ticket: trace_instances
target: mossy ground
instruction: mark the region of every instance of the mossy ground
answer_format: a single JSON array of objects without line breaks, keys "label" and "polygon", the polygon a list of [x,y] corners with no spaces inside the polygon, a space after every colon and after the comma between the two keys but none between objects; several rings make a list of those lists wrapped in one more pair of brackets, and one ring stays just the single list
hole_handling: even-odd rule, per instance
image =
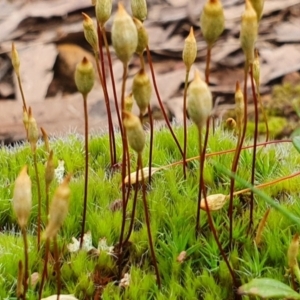
[{"label": "mossy ground", "polygon": [[[147,198],[151,216],[151,226],[162,284],[161,291],[156,285],[154,271],[151,264],[142,201],[139,197],[134,230],[130,239],[130,248],[124,259],[126,263],[122,272],[130,272],[131,278],[129,286],[125,288],[118,287],[117,276],[118,271],[115,258],[103,251],[96,257],[87,252],[69,253],[67,246],[73,237],[79,238],[83,203],[84,144],[82,136],[70,135],[64,138],[52,139],[50,145],[54,152],[57,160],[63,160],[65,164],[65,172],[73,174],[71,183],[72,197],[68,216],[59,234],[58,240],[61,251],[62,294],[74,294],[80,299],[91,299],[96,291],[101,292],[103,299],[231,299],[233,294],[231,277],[219,251],[208,224],[206,212],[201,211],[201,236],[197,239],[194,232],[198,191],[199,164],[197,160],[188,163],[188,180],[183,179],[182,164],[158,172],[153,177],[152,185],[148,187]],[[289,278],[285,276],[287,250],[293,234],[300,231],[295,225],[272,208],[263,234],[262,243],[257,247],[254,243],[256,228],[268,206],[260,197],[255,197],[254,220],[253,232],[247,235],[249,219],[249,206],[247,194],[234,199],[233,250],[228,251],[229,223],[226,204],[222,210],[211,213],[222,245],[241,283],[245,283],[255,277],[271,277],[289,284]],[[29,165],[29,174],[33,182],[33,207],[28,230],[30,237],[30,273],[37,272],[41,273],[43,262],[43,248],[39,254],[36,249],[37,198],[32,155],[28,144],[12,148],[1,148],[0,153],[0,213],[0,227],[2,231],[0,238],[0,299],[15,299],[18,260],[23,258],[22,239],[11,206],[12,192],[15,178],[24,164]],[[97,247],[99,239],[106,238],[108,246],[118,244],[122,215],[120,210],[114,211],[110,208],[112,202],[121,198],[121,175],[118,171],[112,175],[109,171],[109,152],[107,135],[94,135],[90,137],[89,182],[88,206],[86,230],[91,232],[93,245]],[[290,174],[298,170],[300,156],[290,143],[279,143],[258,149],[256,164],[256,185]],[[214,164],[219,164],[230,170],[233,157],[233,153],[208,158],[205,167],[205,180],[209,194],[219,193],[228,194],[230,178],[215,169]],[[300,179],[297,177],[288,181],[284,181],[263,190],[270,196],[296,215],[300,215],[299,187]],[[153,159],[153,166],[157,167],[181,160],[180,154],[167,129],[162,129],[155,132]],[[218,128],[215,133],[210,135],[207,153],[235,148],[236,138],[232,133]],[[252,150],[242,150],[238,174],[249,182],[252,158]],[[192,125],[189,129],[188,144],[188,157],[198,156],[197,131]],[[41,181],[41,189],[45,200],[43,173],[47,155],[41,142],[38,148],[38,165]],[[50,275],[44,289],[44,297],[55,293],[55,278]],[[187,259],[182,263],[177,262],[177,258],[181,251],[187,251]],[[37,292],[33,287],[28,294],[28,299],[37,299]],[[176,128],[175,132],[182,143],[183,137],[182,128]],[[148,147],[144,152],[144,166],[148,166]],[[119,161],[121,156],[121,139],[117,139]],[[131,170],[135,171],[135,155],[131,153],[132,163]],[[243,189],[242,185],[236,182],[236,190]],[[51,188],[51,194],[58,184],[56,181]],[[127,211],[131,211],[131,200]],[[44,213],[42,217],[46,221]]]}]

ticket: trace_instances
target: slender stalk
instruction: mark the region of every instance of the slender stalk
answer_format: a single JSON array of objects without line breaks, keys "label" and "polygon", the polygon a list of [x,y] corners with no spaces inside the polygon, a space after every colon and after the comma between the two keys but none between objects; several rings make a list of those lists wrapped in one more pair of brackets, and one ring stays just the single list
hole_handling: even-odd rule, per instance
[{"label": "slender stalk", "polygon": [[[215,240],[217,244],[219,250],[225,262],[231,276],[235,291],[239,287],[239,283],[235,275],[234,271],[230,265],[230,264],[219,240],[213,221],[208,205],[207,198],[206,190],[204,188],[203,192],[208,220],[209,225],[212,232]],[[242,299],[240,298],[242,297],[237,294],[235,294],[235,298],[233,299]],[[204,179],[202,176],[201,181],[202,179],[201,185],[204,186]]]},{"label": "slender stalk", "polygon": [[151,72],[152,79],[153,83],[157,98],[165,120],[167,125],[176,144],[179,150],[182,157],[183,157],[183,152],[178,140],[175,135],[169,120],[168,119],[166,112],[162,103],[162,101],[159,94],[158,89],[156,82],[154,70],[151,56],[150,51],[148,45],[147,47],[147,54],[149,65]]},{"label": "slender stalk", "polygon": [[[122,153],[122,169],[121,173],[122,181],[122,218],[121,231],[119,241],[119,277],[121,277],[121,268],[123,256],[122,250],[124,233],[125,227],[126,215],[126,211],[127,205],[129,198],[130,188],[128,190],[127,197],[126,192],[124,180],[126,176],[126,163],[128,170],[128,176],[130,173],[130,159],[127,140],[126,129],[122,124],[123,131],[122,138],[122,146],[123,144]],[[127,65],[125,62],[123,65],[123,75],[121,95],[121,101],[122,115],[125,108],[125,94],[127,75]],[[130,175],[128,185],[130,187]]]},{"label": "slender stalk", "polygon": [[147,204],[146,193],[146,187],[144,177],[143,167],[142,158],[142,154],[138,152],[138,160],[140,164],[141,173],[142,181],[142,192],[145,217],[146,224],[149,244],[151,255],[154,267],[155,270],[157,283],[159,288],[161,288],[161,281],[159,272],[157,264],[157,261],[155,253],[154,248],[151,231],[150,224],[149,209]]},{"label": "slender stalk", "polygon": [[49,184],[46,184],[45,190],[46,192],[46,206],[45,210],[46,214],[45,220],[46,222],[49,214],[49,188],[50,188]]},{"label": "slender stalk", "polygon": [[99,24],[97,24],[98,36],[99,36],[98,40],[98,44],[100,55],[101,67],[102,71],[101,73],[99,62],[99,53],[95,53],[95,58],[97,70],[100,82],[103,90],[106,108],[108,121],[109,139],[110,150],[111,166],[112,168],[116,163],[116,153],[115,138],[113,125],[109,98],[107,88],[105,71],[104,62],[104,58],[102,49],[101,38],[102,32]]},{"label": "slender stalk", "polygon": [[196,236],[200,234],[200,212],[201,194],[201,190],[205,199],[206,197],[206,192],[204,192],[205,188],[204,177],[204,172],[205,156],[208,140],[209,132],[209,128],[210,118],[207,119],[205,137],[203,147],[202,146],[202,137],[201,128],[198,128],[198,132],[199,136],[198,138],[199,142],[199,156],[200,166],[199,185],[199,189],[197,207],[196,228],[195,233],[196,231]]},{"label": "slender stalk", "polygon": [[[253,151],[252,161],[251,178],[251,183],[254,187],[255,175],[255,168],[257,149],[258,129],[258,103],[256,95],[254,82],[253,73],[253,65],[251,62],[250,67],[250,76],[252,91],[254,104],[255,116],[254,138]],[[253,220],[254,202],[254,193],[255,192],[251,191],[250,198],[250,213],[249,220],[248,233],[249,233],[253,224]]]},{"label": "slender stalk", "polygon": [[88,170],[89,166],[88,165],[89,161],[88,134],[88,121],[87,100],[87,95],[83,95],[84,112],[85,128],[85,164],[84,185],[84,193],[83,210],[83,214],[81,230],[80,243],[80,249],[82,249],[83,242],[85,230],[86,215],[87,209],[88,186]]},{"label": "slender stalk", "polygon": [[186,169],[187,163],[186,165],[187,149],[187,116],[186,112],[187,106],[187,92],[189,76],[190,69],[188,69],[186,70],[185,83],[184,89],[183,108],[183,124],[184,134],[183,153],[183,169],[184,179],[186,179]]},{"label": "slender stalk", "polygon": [[49,247],[50,243],[49,239],[46,239],[45,248],[44,264],[43,269],[41,280],[39,288],[39,298],[37,299],[41,300],[42,296],[43,289],[45,281],[47,277],[47,269],[49,253]]},{"label": "slender stalk", "polygon": [[56,276],[57,286],[57,300],[59,300],[60,299],[61,285],[60,269],[59,256],[59,251],[57,242],[57,238],[56,235],[53,239],[54,247],[55,265]]},{"label": "slender stalk", "polygon": [[38,251],[40,251],[41,233],[41,192],[39,176],[38,171],[37,161],[37,157],[36,150],[34,150],[33,153],[34,166],[36,179],[37,184],[38,208],[38,218],[37,223],[38,221],[37,228],[37,247]]},{"label": "slender stalk", "polygon": [[109,142],[110,151],[110,155],[111,167],[115,164],[115,141],[114,137],[113,128],[111,117],[111,113],[110,109],[109,100],[107,93],[107,91],[103,78],[101,74],[98,58],[98,55],[96,54],[95,58],[98,76],[101,83],[104,94],[106,108],[108,119]]},{"label": "slender stalk", "polygon": [[[149,184],[151,183],[152,175],[151,171],[152,167],[152,160],[153,146],[154,132],[154,128],[152,112],[150,104],[149,103],[148,108],[149,123],[150,131],[150,137],[149,156],[149,167],[148,180]],[[145,63],[144,59],[143,54],[142,52],[139,56],[140,58],[141,70],[144,71],[145,69]],[[140,115],[140,120],[143,125],[143,117],[144,116]]]},{"label": "slender stalk", "polygon": [[23,281],[24,277],[23,270],[23,265],[22,260],[19,260],[18,267],[17,288],[16,286],[16,288],[17,300],[22,299],[24,299],[25,295],[24,294],[24,288]]},{"label": "slender stalk", "polygon": [[[232,167],[231,172],[235,174],[237,171],[238,164],[241,151],[243,143],[245,138],[247,125],[247,116],[248,112],[247,107],[247,83],[249,67],[248,62],[245,63],[244,74],[244,123],[242,132],[237,147],[232,165]],[[235,184],[235,177],[231,177],[230,182],[230,195],[228,212],[229,222],[229,246],[231,249],[232,245],[233,223],[233,200]]]},{"label": "slender stalk", "polygon": [[140,54],[139,57],[140,58],[141,70],[145,70],[145,62],[143,56],[143,54]]},{"label": "slender stalk", "polygon": [[198,192],[197,211],[196,219],[195,234],[197,238],[200,234],[200,207],[202,187],[202,175],[203,175],[201,171],[202,169],[202,127],[200,126],[196,129],[198,129],[198,134],[199,152],[199,166],[200,164],[199,173],[199,182],[198,187],[199,185]]},{"label": "slender stalk", "polygon": [[149,185],[151,184],[152,176],[152,166],[153,148],[154,132],[154,128],[152,112],[150,104],[149,103],[148,108],[149,121],[150,129],[150,138],[149,155],[149,168],[148,179]]},{"label": "slender stalk", "polygon": [[105,26],[102,26],[101,28],[101,32],[104,42],[108,59],[108,62],[110,74],[112,85],[113,92],[114,98],[115,107],[117,114],[118,122],[121,135],[123,135],[123,129],[121,117],[117,96],[115,82],[113,70],[112,65],[111,55],[109,49],[108,43],[106,35]]},{"label": "slender stalk", "polygon": [[26,227],[22,227],[21,230],[22,235],[23,239],[24,247],[24,275],[23,282],[24,290],[23,295],[24,293],[24,299],[26,299],[26,295],[28,288],[29,271],[29,267],[28,250],[28,243]]},{"label": "slender stalk", "polygon": [[21,80],[20,75],[17,75],[17,79],[19,88],[21,94],[23,105],[24,108],[26,112],[28,111],[27,108],[26,102],[23,89]]},{"label": "slender stalk", "polygon": [[208,85],[209,83],[210,67],[211,55],[211,46],[208,46],[207,49],[206,61],[205,76],[205,80]]},{"label": "slender stalk", "polygon": [[123,243],[124,246],[128,241],[131,235],[133,228],[134,221],[135,217],[136,208],[138,191],[139,186],[138,182],[139,176],[139,171],[141,163],[140,160],[140,156],[138,156],[138,159],[136,169],[136,180],[134,196],[132,210],[130,223],[127,235],[124,240]]},{"label": "slender stalk", "polygon": [[269,139],[269,128],[267,115],[263,105],[260,93],[260,89],[258,85],[256,88],[257,88],[257,98],[261,108],[261,110],[265,124],[266,128],[266,141],[265,139],[266,143]]}]

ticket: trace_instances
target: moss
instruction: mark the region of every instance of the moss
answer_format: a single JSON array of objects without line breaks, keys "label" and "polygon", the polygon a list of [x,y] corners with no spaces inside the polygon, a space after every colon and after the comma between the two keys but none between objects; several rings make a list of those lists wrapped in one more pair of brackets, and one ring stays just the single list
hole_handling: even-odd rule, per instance
[{"label": "moss", "polygon": [[[151,189],[148,192],[148,201],[151,214],[151,228],[156,246],[159,267],[163,280],[163,289],[159,291],[155,283],[155,278],[149,258],[148,242],[141,199],[138,199],[135,228],[131,237],[126,269],[130,272],[132,280],[129,287],[124,290],[111,284],[118,274],[117,264],[113,256],[103,253],[96,259],[84,252],[70,254],[65,250],[61,252],[62,270],[62,292],[67,293],[74,293],[79,297],[89,299],[93,293],[97,282],[107,279],[103,293],[103,299],[109,299],[112,292],[114,299],[124,298],[129,299],[199,299],[227,299],[231,297],[231,286],[227,269],[208,225],[206,214],[201,212],[201,222],[202,234],[200,239],[195,239],[194,230],[196,204],[198,193],[198,169],[199,163],[197,159],[190,166],[187,181],[183,180],[181,165],[168,168],[154,175]],[[231,255],[231,259],[243,283],[250,278],[274,273],[274,278],[283,278],[275,274],[284,274],[285,254],[294,225],[275,211],[271,211],[266,230],[263,235],[263,248],[267,245],[266,251],[256,251],[251,240],[246,234],[249,215],[238,198],[234,201],[236,209],[234,220],[234,239],[240,250]],[[106,238],[108,245],[117,244],[120,232],[121,212],[110,210],[110,204],[121,197],[120,182],[120,174],[107,176],[108,155],[98,153],[107,150],[103,145],[108,143],[108,136],[96,137],[91,138],[90,174],[88,208],[86,229],[91,231],[93,244],[96,248],[100,238]],[[83,172],[82,139],[77,136],[71,136],[67,138],[51,141],[51,147],[59,158],[65,160],[65,172],[75,172],[71,185],[72,193],[70,212],[60,233],[59,246],[64,250],[73,236],[77,237],[80,230],[80,219],[82,210]],[[264,147],[258,152],[256,174],[257,184],[265,182],[292,173],[299,160],[299,156],[291,145],[281,145]],[[1,214],[1,227],[8,229],[16,228],[10,205],[11,190],[10,186],[19,170],[17,166],[27,164],[30,157],[27,144],[11,151],[6,148],[0,149],[0,165],[5,166],[6,171],[1,177],[2,186],[0,198]],[[0,281],[0,293],[14,296],[14,281],[17,275],[17,260],[23,258],[22,237],[6,233],[0,237],[1,249],[20,249],[11,253],[16,256],[9,261],[1,254],[0,259],[0,278],[9,278],[5,281]],[[212,156],[206,161],[205,175],[206,183],[209,193],[228,193],[229,178],[215,169],[214,164],[218,163],[230,169],[233,154],[225,154],[218,156]],[[154,155],[154,165],[159,166],[179,160],[180,156],[167,130],[156,132]],[[292,180],[279,183],[266,190],[290,210],[296,213],[300,210],[297,199],[300,179],[296,177]],[[218,128],[210,138],[207,152],[211,153],[226,149],[232,149],[236,142],[231,133],[225,132]],[[228,221],[226,208],[213,214],[214,222],[222,244],[226,249],[228,238]],[[247,178],[251,161],[251,150],[244,150],[241,155],[239,170],[240,176]],[[41,268],[42,257],[35,252],[35,238],[32,237],[33,251],[30,257],[30,268],[31,272]],[[197,155],[197,133],[192,127],[189,133],[188,156]],[[254,213],[256,225],[267,207],[258,197]],[[44,296],[55,292],[55,278],[46,283]],[[34,232],[37,218],[35,205],[30,220],[29,230]],[[181,264],[176,259],[181,251],[186,251],[189,259]],[[45,161],[47,154],[40,150],[39,157],[41,162]],[[40,163],[39,171],[42,178],[44,163]],[[182,129],[175,129],[178,136],[182,137]],[[56,181],[51,189],[51,195],[58,183]],[[290,228],[286,235],[282,236],[286,228]],[[131,197],[127,211],[131,210]],[[32,166],[29,173],[33,176]],[[33,181],[34,191],[37,184]],[[242,188],[238,182],[236,188]],[[37,199],[34,192],[34,204]],[[134,170],[135,161],[132,166]]]},{"label": "moss", "polygon": [[[288,122],[286,118],[282,117],[278,117],[272,116],[273,117],[268,117],[268,121],[269,131],[270,137],[275,139],[282,135],[288,125]],[[253,136],[254,134],[255,123],[253,121],[249,121],[247,124],[247,133],[249,136]],[[266,134],[266,127],[264,122],[260,121],[258,124],[258,132],[261,136],[262,135]]]}]

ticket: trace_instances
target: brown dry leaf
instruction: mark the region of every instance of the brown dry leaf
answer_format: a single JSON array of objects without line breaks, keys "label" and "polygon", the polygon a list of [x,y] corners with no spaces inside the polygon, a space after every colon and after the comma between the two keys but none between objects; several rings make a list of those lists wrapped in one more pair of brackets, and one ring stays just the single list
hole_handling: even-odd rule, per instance
[{"label": "brown dry leaf", "polygon": [[[130,174],[130,178],[129,176],[126,176],[124,180],[124,184],[128,184],[129,182],[129,177],[130,179],[130,184],[135,184],[136,182],[136,172],[134,172]],[[143,167],[144,179],[145,181],[148,177],[149,179],[149,167],[145,167],[144,169]],[[155,174],[158,171],[162,169],[160,168],[151,168],[151,175]],[[138,182],[141,182],[142,180],[142,174],[140,170],[139,173]]]},{"label": "brown dry leaf", "polygon": [[299,4],[299,0],[284,0],[286,1],[278,0],[274,0],[272,1],[266,1],[264,7],[264,15],[267,15],[272,13],[276,11],[281,11],[284,9],[286,9],[294,5],[295,5]]},{"label": "brown dry leaf", "polygon": [[267,65],[269,68],[268,73],[262,77],[262,83],[265,84],[275,79],[283,76],[292,72],[300,70],[300,47],[296,45],[292,44],[287,44],[275,49],[268,49],[260,51],[261,58],[266,60]]},{"label": "brown dry leaf", "polygon": [[178,261],[176,262],[182,263],[186,260],[187,256],[187,252],[185,251],[181,251],[176,260]]},{"label": "brown dry leaf", "polygon": [[300,20],[295,18],[294,20],[289,20],[288,22],[284,22],[276,26],[275,30],[276,34],[276,39],[277,41],[282,43],[293,42],[300,42],[300,29],[299,31],[300,25]]},{"label": "brown dry leaf", "polygon": [[[220,209],[224,206],[228,199],[228,196],[227,196],[223,194],[214,194],[207,196],[207,201],[208,207],[210,211],[215,211]],[[206,210],[205,198],[201,199],[200,208],[204,210]]]},{"label": "brown dry leaf", "polygon": [[[72,295],[59,295],[59,300],[79,300],[79,299]],[[57,300],[58,295],[57,297],[57,295],[53,295],[51,296],[50,296],[46,298],[42,298],[42,300]]]},{"label": "brown dry leaf", "polygon": [[[57,54],[56,48],[53,44],[45,45],[36,45],[25,48],[23,44],[18,44],[17,47],[19,53],[21,64],[20,69],[23,89],[25,94],[28,105],[32,105],[34,103],[43,101],[45,99],[49,84],[52,80],[53,75],[51,71],[55,61]],[[18,88],[17,80],[15,80],[15,83],[17,98],[21,102],[21,95]]]}]

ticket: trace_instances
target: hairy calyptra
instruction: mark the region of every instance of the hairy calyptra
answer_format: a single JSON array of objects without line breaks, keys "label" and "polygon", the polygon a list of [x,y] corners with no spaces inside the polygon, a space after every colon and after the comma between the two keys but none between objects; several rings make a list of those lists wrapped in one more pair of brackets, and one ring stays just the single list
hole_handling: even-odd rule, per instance
[{"label": "hairy calyptra", "polygon": [[21,228],[24,228],[27,224],[29,218],[32,205],[32,199],[31,180],[28,174],[27,173],[27,166],[24,166],[20,172],[15,182],[15,186],[14,188],[12,204],[13,204],[13,209],[17,218],[18,223]]},{"label": "hairy calyptra", "polygon": [[118,10],[114,19],[111,32],[112,43],[116,53],[117,57],[126,65],[135,51],[137,47],[138,41],[138,36],[136,27],[132,19],[126,11],[120,2],[118,5]]}]

